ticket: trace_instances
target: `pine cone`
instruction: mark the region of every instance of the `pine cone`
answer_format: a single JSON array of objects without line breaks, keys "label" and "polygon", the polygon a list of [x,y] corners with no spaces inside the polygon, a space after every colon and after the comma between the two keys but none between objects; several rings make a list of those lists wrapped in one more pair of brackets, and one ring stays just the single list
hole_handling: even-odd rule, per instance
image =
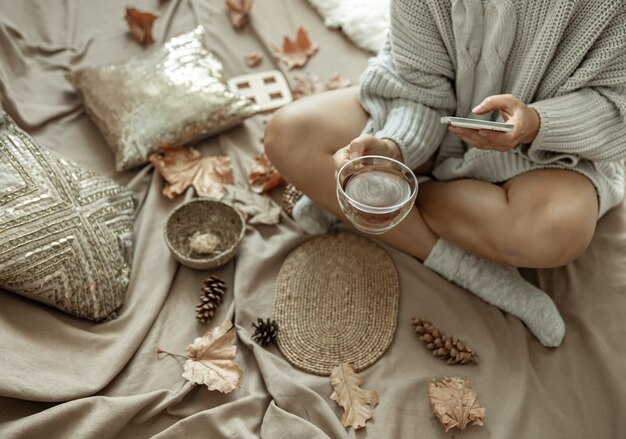
[{"label": "pine cone", "polygon": [[447,361],[447,364],[461,364],[478,363],[478,354],[465,345],[459,340],[449,336],[434,326],[431,322],[417,318],[413,318],[413,325],[420,341],[436,356]]},{"label": "pine cone", "polygon": [[223,280],[216,276],[211,276],[205,280],[201,292],[200,301],[196,307],[196,319],[201,323],[206,324],[213,316],[217,307],[218,307],[222,300],[223,296],[226,291],[226,285]]},{"label": "pine cone", "polygon": [[278,332],[278,326],[275,320],[271,320],[271,322],[269,318],[264,322],[262,318],[257,318],[258,324],[251,323],[255,330],[252,337],[255,342],[259,345],[264,346],[270,343],[274,342]]},{"label": "pine cone", "polygon": [[301,198],[303,194],[301,191],[291,184],[288,184],[285,189],[283,193],[282,200],[282,206],[284,211],[287,215],[291,217],[292,213],[293,207],[297,201]]}]

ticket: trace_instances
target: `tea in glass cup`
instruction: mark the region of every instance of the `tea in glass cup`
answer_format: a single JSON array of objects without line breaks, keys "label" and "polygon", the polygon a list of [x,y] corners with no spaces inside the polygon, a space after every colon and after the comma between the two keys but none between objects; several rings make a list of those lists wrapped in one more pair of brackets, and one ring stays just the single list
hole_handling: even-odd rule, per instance
[{"label": "tea in glass cup", "polygon": [[413,206],[417,195],[418,185],[417,179],[411,170],[399,161],[387,157],[374,155],[359,157],[348,162],[337,172],[337,197],[342,211],[356,229],[371,234],[381,234],[388,231],[404,219]]}]

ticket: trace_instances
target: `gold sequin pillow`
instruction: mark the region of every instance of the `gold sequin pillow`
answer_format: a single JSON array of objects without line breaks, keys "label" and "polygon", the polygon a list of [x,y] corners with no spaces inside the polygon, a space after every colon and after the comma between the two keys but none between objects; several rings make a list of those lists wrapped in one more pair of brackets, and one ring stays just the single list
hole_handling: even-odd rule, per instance
[{"label": "gold sequin pillow", "polygon": [[78,166],[41,147],[0,109],[0,289],[19,294],[57,308],[75,316],[96,321],[114,317],[116,310],[122,306],[129,280],[133,241],[133,220],[134,202],[130,191],[110,180]]},{"label": "gold sequin pillow", "polygon": [[115,154],[117,171],[123,171],[148,162],[149,155],[164,144],[178,146],[223,131],[241,122],[259,109],[249,98],[230,91],[224,81],[222,63],[204,47],[204,28],[200,26],[193,31],[173,38],[162,46],[152,48],[146,53],[119,64],[85,68],[69,73],[66,77],[83,98],[86,111],[90,116]]}]

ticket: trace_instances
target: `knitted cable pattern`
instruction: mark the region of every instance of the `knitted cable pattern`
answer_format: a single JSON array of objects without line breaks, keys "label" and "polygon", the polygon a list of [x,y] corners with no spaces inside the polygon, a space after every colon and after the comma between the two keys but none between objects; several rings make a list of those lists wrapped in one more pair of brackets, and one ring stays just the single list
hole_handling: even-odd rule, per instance
[{"label": "knitted cable pattern", "polygon": [[[360,94],[362,105],[371,116],[363,132],[396,141],[406,163],[415,169],[437,150],[438,158],[434,175],[441,180],[466,177],[492,181],[502,181],[529,170],[549,167],[572,169],[589,177],[599,191],[601,215],[624,198],[624,161],[626,153],[626,2],[619,0],[594,1],[590,0],[392,0],[390,33],[385,47],[369,64],[361,79]],[[470,116],[471,109],[488,95],[511,93],[537,110],[541,118],[540,131],[531,145],[521,145],[510,152],[480,151],[466,145],[446,130],[439,120],[442,115]]]}]

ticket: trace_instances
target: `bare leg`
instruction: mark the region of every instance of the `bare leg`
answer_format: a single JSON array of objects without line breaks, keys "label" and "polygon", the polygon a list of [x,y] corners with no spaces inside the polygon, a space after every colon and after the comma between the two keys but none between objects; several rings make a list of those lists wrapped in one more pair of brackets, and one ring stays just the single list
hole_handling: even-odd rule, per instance
[{"label": "bare leg", "polygon": [[446,183],[430,182],[420,186],[418,205],[431,229],[444,238],[471,253],[496,262],[519,267],[546,268],[564,265],[576,258],[588,245],[593,235],[597,220],[598,206],[595,188],[587,178],[577,172],[557,169],[544,169],[529,172],[516,176],[501,186],[474,180],[460,180]]},{"label": "bare leg", "polygon": [[[556,346],[561,342],[564,332],[564,324],[554,304],[546,294],[524,281],[514,269],[466,253],[453,244],[461,243],[470,253],[487,255],[497,261],[507,261],[499,251],[506,248],[503,244],[491,248],[470,236],[476,232],[486,236],[492,232],[484,218],[494,217],[494,221],[512,206],[522,210],[524,198],[516,196],[526,190],[551,192],[540,184],[533,186],[520,176],[503,187],[491,184],[466,180],[455,182],[424,184],[418,194],[418,205],[403,222],[387,233],[377,238],[424,261],[426,265],[449,280],[463,286],[484,300],[520,318],[545,346]],[[360,134],[367,118],[360,106],[355,88],[311,97],[286,106],[275,114],[269,122],[265,136],[267,156],[285,177],[324,208],[343,218],[335,196],[333,154]],[[525,220],[538,225],[548,219],[558,221],[558,217],[552,218],[542,217],[540,211],[538,216],[526,215]],[[513,242],[506,234],[506,227],[501,227],[492,239]],[[469,192],[468,200],[474,199],[482,207],[478,209],[458,194]],[[426,223],[420,211],[422,204],[428,213],[432,228]],[[536,255],[528,254],[529,259],[520,265],[533,266]],[[537,207],[527,196],[530,210]],[[533,241],[533,236],[525,233],[525,241]],[[551,177],[542,184],[554,183]],[[513,218],[512,209],[510,215],[503,218]],[[450,239],[451,244],[439,237]],[[525,230],[520,226],[516,233]]]},{"label": "bare leg", "polygon": [[[359,102],[357,92],[355,88],[334,91],[299,100],[278,111],[270,120],[265,136],[266,152],[272,162],[287,180],[291,182],[317,203],[343,220],[347,221],[341,212],[335,194],[334,165],[332,155],[360,134],[367,120],[367,116]],[[417,208],[414,208],[403,222],[386,234],[378,235],[377,238],[404,252],[423,260],[427,257],[438,238],[426,225]]]}]

